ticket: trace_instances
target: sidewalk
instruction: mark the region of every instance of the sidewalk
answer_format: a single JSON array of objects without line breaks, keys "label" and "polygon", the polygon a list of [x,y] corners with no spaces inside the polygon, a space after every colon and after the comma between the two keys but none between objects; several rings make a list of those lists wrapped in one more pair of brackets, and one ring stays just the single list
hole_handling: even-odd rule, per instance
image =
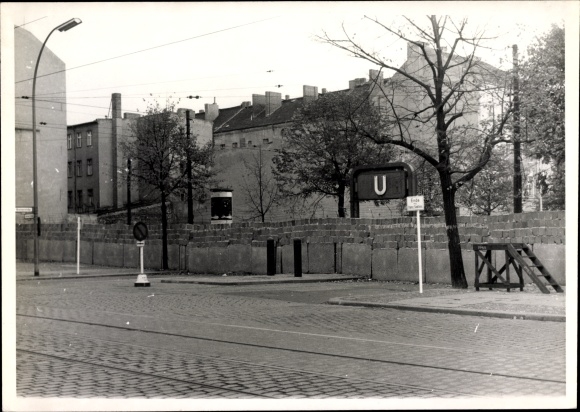
[{"label": "sidewalk", "polygon": [[[30,262],[16,262],[16,281],[33,280],[46,280],[68,278],[66,279],[77,278],[104,277],[113,276],[127,276],[132,275],[136,276],[140,273],[140,268],[129,268],[107,267],[81,264],[79,267],[79,272],[77,275],[77,265],[73,262],[43,262],[39,263],[39,276],[34,276],[34,263]],[[156,271],[151,271],[145,270],[146,275],[160,273]]]},{"label": "sidewalk", "polygon": [[[459,290],[439,285],[424,285],[423,294],[419,293],[419,286],[410,284],[403,291],[399,286],[404,282],[393,282],[393,289],[376,295],[337,297],[330,299],[327,303],[336,305],[391,308],[405,310],[463,315],[564,322],[566,318],[565,313],[565,293],[557,293],[550,287],[551,294],[542,294],[534,284],[526,284],[523,291],[515,289],[508,293],[505,289],[500,289],[475,291],[472,286],[466,290]],[[180,274],[176,271],[144,271],[151,282],[232,286],[266,284],[328,282],[362,280],[362,277],[338,274],[304,274],[300,277],[295,277],[291,274],[278,274],[274,276],[258,275],[208,275]],[[34,266],[32,262],[16,262],[17,281],[36,280],[69,279],[118,276],[138,276],[139,269],[81,265],[78,275],[76,263],[50,263],[44,262],[39,265],[39,277],[33,276]]]},{"label": "sidewalk", "polygon": [[524,291],[514,290],[508,293],[505,289],[494,290],[482,289],[475,291],[472,287],[464,291],[454,290],[437,295],[433,295],[434,290],[425,290],[422,297],[417,290],[413,297],[397,300],[390,299],[386,296],[366,296],[359,299],[355,298],[333,298],[328,302],[332,304],[352,306],[381,307],[415,311],[477,316],[533,320],[565,322],[565,293],[557,293],[552,289],[550,294],[542,294],[534,284],[525,284]]}]

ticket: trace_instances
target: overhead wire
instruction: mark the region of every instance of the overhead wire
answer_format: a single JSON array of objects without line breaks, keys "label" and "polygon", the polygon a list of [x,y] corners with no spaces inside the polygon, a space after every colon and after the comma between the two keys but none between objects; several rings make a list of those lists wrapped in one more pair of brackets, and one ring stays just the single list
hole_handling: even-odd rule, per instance
[{"label": "overhead wire", "polygon": [[[180,82],[200,80],[211,78],[218,78],[238,76],[252,74],[256,74],[264,72],[262,71],[253,71],[249,72],[245,72],[231,73],[222,75],[214,76],[207,76],[194,78],[175,80],[156,82],[145,83],[125,85],[120,85],[88,89],[74,90],[67,90],[67,94],[70,93],[75,93],[85,91],[101,90],[112,89],[117,89],[129,87],[133,87],[151,85]],[[37,96],[48,96],[62,92],[53,92],[49,93],[37,94]],[[274,70],[268,70],[265,72],[269,73],[274,72]]]},{"label": "overhead wire", "polygon": [[[144,49],[109,58],[89,63],[82,65],[69,68],[38,76],[36,76],[37,80],[39,78],[48,76],[92,65],[136,54],[179,43],[227,31],[242,27],[248,26],[279,17],[280,16],[271,17],[252,22],[230,27],[223,29],[217,30],[213,32],[207,33],[189,38],[168,43]],[[33,80],[33,78],[30,78],[17,81],[14,83],[21,83],[27,81]]]}]

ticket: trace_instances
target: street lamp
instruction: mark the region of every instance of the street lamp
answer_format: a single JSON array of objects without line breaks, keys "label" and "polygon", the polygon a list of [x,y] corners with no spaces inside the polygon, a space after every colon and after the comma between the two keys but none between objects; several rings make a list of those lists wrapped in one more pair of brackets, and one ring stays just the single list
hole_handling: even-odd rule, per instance
[{"label": "street lamp", "polygon": [[48,35],[41,48],[36,62],[33,79],[32,92],[32,117],[33,139],[33,210],[35,226],[34,245],[34,276],[39,276],[39,233],[40,227],[38,213],[38,190],[37,167],[36,128],[36,107],[35,103],[36,91],[36,81],[38,68],[42,53],[49,38],[56,29],[62,32],[66,31],[82,23],[82,22],[79,18],[74,18],[54,28]]}]

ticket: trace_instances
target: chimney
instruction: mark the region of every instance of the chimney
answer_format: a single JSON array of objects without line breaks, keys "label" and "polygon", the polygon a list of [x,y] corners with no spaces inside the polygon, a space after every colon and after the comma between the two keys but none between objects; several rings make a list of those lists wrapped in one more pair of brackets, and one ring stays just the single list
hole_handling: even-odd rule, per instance
[{"label": "chimney", "polygon": [[352,90],[356,87],[359,86],[364,85],[362,84],[366,83],[366,79],[364,78],[355,78],[357,79],[350,80],[349,83],[349,89]]},{"label": "chimney", "polygon": [[219,108],[218,104],[214,102],[215,103],[209,104],[205,104],[205,120],[210,121],[214,121],[219,115]]},{"label": "chimney", "polygon": [[260,113],[264,111],[266,104],[266,95],[252,94],[252,118],[257,117]]},{"label": "chimney", "polygon": [[112,96],[112,118],[121,118],[122,116],[121,111],[121,94],[119,93],[113,93]]},{"label": "chimney", "polygon": [[121,93],[113,93],[111,106],[112,108],[112,121],[111,156],[111,169],[110,171],[112,179],[112,206],[115,208],[122,206],[122,197],[118,195],[122,185],[118,185],[118,166],[122,161],[122,154],[120,150],[118,150],[118,144],[123,135],[123,125],[121,109]]},{"label": "chimney", "polygon": [[285,95],[285,100],[289,100],[290,98],[290,96],[289,95]]},{"label": "chimney", "polygon": [[241,107],[243,108],[247,108],[251,106],[251,102],[249,101],[244,101],[243,103],[242,101]]},{"label": "chimney", "polygon": [[281,93],[273,92],[266,92],[265,95],[265,114],[266,116],[270,116],[274,111],[281,107]]},{"label": "chimney", "polygon": [[326,88],[322,88],[322,89],[321,93],[324,94],[328,93],[327,92],[327,89]]},{"label": "chimney", "polygon": [[318,87],[314,86],[303,85],[303,98],[304,104],[305,104],[309,103],[318,99]]}]

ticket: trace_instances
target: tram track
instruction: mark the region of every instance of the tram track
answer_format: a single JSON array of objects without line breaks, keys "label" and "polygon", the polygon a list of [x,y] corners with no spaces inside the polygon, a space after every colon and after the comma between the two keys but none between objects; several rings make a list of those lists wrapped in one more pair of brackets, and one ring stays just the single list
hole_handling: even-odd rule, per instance
[{"label": "tram track", "polygon": [[[210,343],[223,344],[262,350],[272,350],[301,355],[306,355],[326,357],[331,359],[347,361],[362,361],[375,364],[390,365],[394,365],[404,367],[414,367],[429,370],[448,372],[459,372],[474,376],[489,376],[491,372],[472,369],[457,368],[383,359],[374,359],[367,357],[309,350],[296,348],[281,347],[277,346],[223,339],[164,331],[149,330],[133,327],[110,325],[101,323],[78,320],[64,319],[52,317],[17,314],[17,316],[62,322],[115,329],[117,330],[144,333],[154,335],[162,335],[170,337],[199,341]],[[493,376],[500,378],[514,379],[522,381],[557,384],[565,384],[565,380],[534,377],[503,373],[494,372]],[[430,349],[449,349],[447,348],[438,348],[435,346],[429,346]],[[387,342],[380,342],[391,345],[397,343]],[[314,373],[310,371],[299,371],[303,372]],[[91,335],[90,339],[95,339]]]},{"label": "tram track", "polygon": [[[126,367],[112,366],[101,360],[82,360],[75,357],[83,354],[61,356],[37,350],[17,349],[17,352],[51,359],[70,364],[79,364],[93,368],[107,369],[122,373],[128,373],[141,377],[151,377],[160,379],[160,385],[165,381],[172,381],[196,387],[208,388],[220,393],[222,398],[224,392],[231,392],[236,394],[268,399],[284,397],[284,392],[291,388],[299,387],[306,391],[310,388],[310,381],[325,385],[331,388],[339,386],[343,388],[344,392],[352,394],[344,397],[396,397],[427,395],[439,397],[459,397],[463,398],[480,397],[480,395],[459,391],[426,388],[420,386],[348,377],[287,367],[220,357],[195,354],[187,352],[171,350],[163,350],[186,358],[195,365],[212,363],[228,364],[233,369],[247,371],[245,370],[257,369],[266,373],[271,376],[274,383],[279,386],[277,390],[272,389],[270,385],[265,385],[266,391],[275,392],[279,391],[278,397],[266,395],[261,391],[239,390],[231,389],[231,385],[209,385],[196,378],[180,379],[160,373],[154,373],[134,370],[135,365]],[[110,344],[131,347],[132,353],[138,348],[151,351],[151,347],[116,342],[84,335],[69,334],[67,338],[96,340]],[[353,388],[365,391],[358,395],[352,396]],[[57,333],[61,338],[68,334]],[[250,382],[250,386],[257,384]]]}]

